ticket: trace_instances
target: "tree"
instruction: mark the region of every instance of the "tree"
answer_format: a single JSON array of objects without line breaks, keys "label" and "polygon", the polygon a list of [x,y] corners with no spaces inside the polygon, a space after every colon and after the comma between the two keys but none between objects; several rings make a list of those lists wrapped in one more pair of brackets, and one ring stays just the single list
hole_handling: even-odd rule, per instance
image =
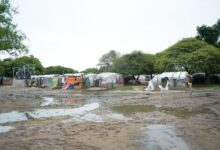
[{"label": "tree", "polygon": [[112,64],[114,59],[118,58],[120,54],[114,50],[110,50],[109,52],[105,54],[99,59],[99,63],[98,66],[100,66],[100,70],[103,71],[109,71],[110,67]]},{"label": "tree", "polygon": [[16,12],[17,13],[15,9],[13,9],[11,5],[9,0],[0,0],[0,52],[5,52],[11,55],[17,55],[20,53],[24,52],[28,52],[27,47],[22,43],[26,38],[25,34],[17,29],[17,25],[13,23],[13,16]]},{"label": "tree", "polygon": [[152,75],[152,74],[154,71],[154,55],[150,54],[145,54],[139,51],[135,51],[130,54],[123,55],[122,57],[118,58],[113,61],[112,70],[112,71],[125,75],[132,75],[135,80],[135,76],[138,75],[137,81],[138,79],[140,74],[148,74]]},{"label": "tree", "polygon": [[25,56],[17,58],[12,61],[14,67],[21,67],[25,65],[33,65],[35,69],[35,74],[37,75],[44,74],[44,68],[42,64],[39,59],[35,57],[32,55],[28,56]]},{"label": "tree", "polygon": [[72,73],[76,73],[79,72],[73,69],[69,68],[68,68],[61,66],[51,66],[46,68],[45,69],[45,74],[59,74]]},{"label": "tree", "polygon": [[41,63],[38,58],[36,58],[32,55],[28,56],[25,56],[14,59],[5,59],[2,61],[3,65],[3,70],[4,68],[3,75],[3,76],[12,77],[13,77],[13,68],[20,68],[24,66],[25,64],[26,66],[30,65],[34,66],[35,70],[36,71],[31,73],[33,74],[37,74],[36,75],[42,74],[44,73],[44,69]]},{"label": "tree", "polygon": [[177,71],[184,70],[191,74],[193,73],[200,72],[205,72],[207,75],[213,73],[219,73],[220,69],[220,50],[210,45],[205,42],[198,40],[194,38],[185,38],[167,49],[157,54],[156,55],[156,61],[155,66],[158,72],[169,71]]},{"label": "tree", "polygon": [[0,77],[4,75],[4,68],[5,70],[4,66],[4,63],[1,59],[0,61]]},{"label": "tree", "polygon": [[208,26],[204,25],[200,26],[197,27],[197,34],[196,38],[200,40],[202,40],[214,46],[219,47],[220,47],[220,19],[218,19],[217,23],[212,26]]},{"label": "tree", "polygon": [[96,74],[100,73],[99,69],[95,68],[88,68],[83,71],[82,72],[86,74],[91,73]]}]

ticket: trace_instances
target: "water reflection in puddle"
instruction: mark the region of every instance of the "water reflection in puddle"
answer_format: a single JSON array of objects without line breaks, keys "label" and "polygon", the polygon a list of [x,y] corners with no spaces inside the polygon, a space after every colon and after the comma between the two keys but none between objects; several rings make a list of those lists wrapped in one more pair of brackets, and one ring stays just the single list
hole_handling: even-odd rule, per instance
[{"label": "water reflection in puddle", "polygon": [[1,113],[0,116],[0,123],[14,122],[19,121],[23,121],[27,120],[27,118],[24,113],[20,112],[13,111],[11,112],[5,113]]},{"label": "water reflection in puddle", "polygon": [[173,126],[161,125],[157,125],[150,125],[145,128],[144,127],[141,131],[141,136],[137,141],[137,143],[140,148],[140,150],[175,150],[189,150],[189,148],[183,140],[177,136],[175,132],[176,128]]},{"label": "water reflection in puddle", "polygon": [[54,98],[52,97],[43,97],[44,101],[40,106],[47,106],[53,104],[54,104]]},{"label": "water reflection in puddle", "polygon": [[85,121],[98,122],[104,122],[110,119],[118,120],[123,121],[133,120],[132,119],[132,118],[125,117],[124,115],[115,113],[105,114],[99,115],[92,113],[88,113],[84,115],[74,115],[73,118],[67,120],[61,121],[64,123],[76,123]]},{"label": "water reflection in puddle", "polygon": [[4,133],[9,131],[13,129],[14,129],[14,127],[8,126],[0,126],[0,133]]},{"label": "water reflection in puddle", "polygon": [[83,106],[78,108],[68,109],[38,109],[32,112],[29,112],[30,115],[34,118],[52,117],[61,116],[65,116],[69,115],[67,116],[81,115],[89,111],[91,111],[98,108],[100,105],[97,103],[93,103],[91,104],[87,104]]},{"label": "water reflection in puddle", "polygon": [[54,97],[43,97],[43,101],[40,106],[48,106],[52,105],[67,104],[73,104],[77,103],[81,101],[81,99],[77,98],[72,98],[74,97],[68,98]]},{"label": "water reflection in puddle", "polygon": [[120,113],[126,116],[131,116],[132,114],[139,113],[146,113],[155,111],[159,111],[167,114],[172,115],[176,117],[183,118],[191,117],[200,114],[210,114],[216,116],[215,112],[214,112],[208,108],[196,108],[192,110],[191,110],[184,108],[180,108],[164,107],[160,107],[153,105],[122,105],[120,106],[116,106],[112,107],[112,111],[115,112]]},{"label": "water reflection in puddle", "polygon": [[[96,114],[90,114],[89,111],[91,111],[100,107],[101,106],[97,103],[90,103],[92,104],[87,104],[83,106],[78,108],[68,109],[36,109],[35,111],[29,112],[16,112],[16,111],[5,113],[0,114],[0,121],[1,125],[3,123],[11,122],[24,121],[29,119],[30,118],[45,118],[49,117],[66,116],[72,116],[76,119],[81,118],[82,121],[84,117],[84,121],[85,120],[95,120],[102,121],[102,118],[99,116],[94,115]],[[0,133],[9,131],[9,130],[13,129],[13,127],[5,126],[0,126]],[[82,116],[84,116],[83,117],[79,117]]]},{"label": "water reflection in puddle", "polygon": [[97,103],[93,103],[91,104],[87,104],[83,106],[78,108],[68,109],[36,109],[35,111],[29,112],[20,112],[14,111],[6,113],[1,113],[0,116],[0,123],[15,122],[19,121],[23,121],[28,120],[27,116],[29,116],[35,118],[39,118],[46,117],[44,118],[50,117],[63,116],[67,116],[82,115],[97,108],[101,106]]}]

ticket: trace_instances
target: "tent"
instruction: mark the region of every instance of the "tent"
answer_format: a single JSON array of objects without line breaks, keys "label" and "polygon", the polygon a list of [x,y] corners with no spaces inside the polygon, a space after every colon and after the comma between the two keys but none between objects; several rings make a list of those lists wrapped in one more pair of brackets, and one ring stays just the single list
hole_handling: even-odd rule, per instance
[{"label": "tent", "polygon": [[62,81],[58,78],[61,78],[57,75],[53,75],[53,74],[51,75],[39,75],[31,76],[31,82],[34,83],[35,86],[40,87],[56,88],[59,88],[60,83],[58,83]]},{"label": "tent", "polygon": [[95,82],[97,78],[97,74],[86,74],[85,77],[89,79],[89,85],[90,87],[94,87],[95,86]]},{"label": "tent", "polygon": [[149,81],[148,86],[146,90],[153,90],[162,89],[160,90],[164,89],[166,90],[171,89],[184,88],[186,86],[185,81],[187,77],[189,74],[186,72],[165,72],[161,74],[159,74],[154,76],[153,79]]},{"label": "tent", "polygon": [[96,83],[98,80],[99,84],[99,87],[110,88],[114,88],[119,87],[124,85],[124,80],[122,76],[123,75],[117,74],[119,73],[106,72],[104,73],[98,74],[96,78]]}]

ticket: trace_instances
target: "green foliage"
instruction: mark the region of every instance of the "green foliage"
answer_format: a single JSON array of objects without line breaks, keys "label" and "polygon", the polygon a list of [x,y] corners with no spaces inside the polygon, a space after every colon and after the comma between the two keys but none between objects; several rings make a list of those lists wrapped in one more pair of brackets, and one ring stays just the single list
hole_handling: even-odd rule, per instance
[{"label": "green foliage", "polygon": [[114,50],[110,50],[109,52],[105,54],[99,59],[99,64],[98,64],[100,67],[100,69],[103,73],[104,72],[110,71],[110,67],[112,64],[114,59],[118,58],[120,55],[119,53]]},{"label": "green foliage", "polygon": [[112,71],[125,75],[134,75],[132,76],[143,74],[152,74],[154,71],[154,64],[153,66],[154,60],[154,55],[149,54],[145,54],[139,51],[135,51],[130,54],[123,55],[123,56],[114,60],[113,63],[112,67]]},{"label": "green foliage", "polygon": [[99,69],[95,68],[87,68],[86,70],[82,71],[83,73],[87,74],[91,73],[96,74],[100,73]]},{"label": "green foliage", "polygon": [[46,68],[45,69],[45,74],[59,74],[72,73],[76,73],[79,72],[73,69],[69,68],[68,68],[61,66],[51,66]]},{"label": "green foliage", "polygon": [[23,67],[25,65],[34,65],[35,67],[35,74],[37,75],[42,74],[44,73],[44,69],[41,63],[38,58],[36,58],[32,55],[28,56],[25,56],[14,59],[6,59],[0,62],[2,65],[3,71],[0,71],[1,72],[3,73],[1,75],[9,77],[12,77],[13,75],[13,68],[18,67]]},{"label": "green foliage", "polygon": [[22,43],[26,38],[25,34],[17,29],[17,27],[13,22],[13,15],[16,13],[15,9],[12,8],[9,0],[0,0],[0,52],[5,52],[11,55],[17,55],[20,53],[24,52],[28,52],[27,47]]},{"label": "green foliage", "polygon": [[178,42],[164,51],[160,52],[161,53],[156,54],[156,60],[155,67],[158,72],[171,71],[177,71],[184,70],[192,74],[193,73],[198,72],[215,73],[219,73],[220,69],[220,50],[210,45],[205,42],[198,40],[194,38],[186,38]]},{"label": "green foliage", "polygon": [[5,70],[4,66],[4,62],[0,60],[0,76],[3,76]]},{"label": "green foliage", "polygon": [[25,56],[17,58],[13,61],[13,66],[18,67],[22,67],[24,65],[30,64],[35,66],[35,74],[38,75],[43,74],[44,72],[44,68],[39,59],[35,57],[32,55],[28,56]]},{"label": "green foliage", "polygon": [[220,40],[219,42],[220,34],[220,19],[218,19],[217,23],[212,26],[208,26],[204,25],[197,27],[197,33],[198,31],[196,38],[204,41],[208,43],[217,47],[220,47]]}]

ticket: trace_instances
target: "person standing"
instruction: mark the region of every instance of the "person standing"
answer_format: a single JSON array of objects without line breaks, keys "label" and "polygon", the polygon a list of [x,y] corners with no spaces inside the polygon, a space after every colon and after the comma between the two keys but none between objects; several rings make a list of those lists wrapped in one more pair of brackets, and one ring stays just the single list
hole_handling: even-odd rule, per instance
[{"label": "person standing", "polygon": [[186,79],[186,83],[189,88],[189,95],[192,95],[192,78],[189,74]]}]

